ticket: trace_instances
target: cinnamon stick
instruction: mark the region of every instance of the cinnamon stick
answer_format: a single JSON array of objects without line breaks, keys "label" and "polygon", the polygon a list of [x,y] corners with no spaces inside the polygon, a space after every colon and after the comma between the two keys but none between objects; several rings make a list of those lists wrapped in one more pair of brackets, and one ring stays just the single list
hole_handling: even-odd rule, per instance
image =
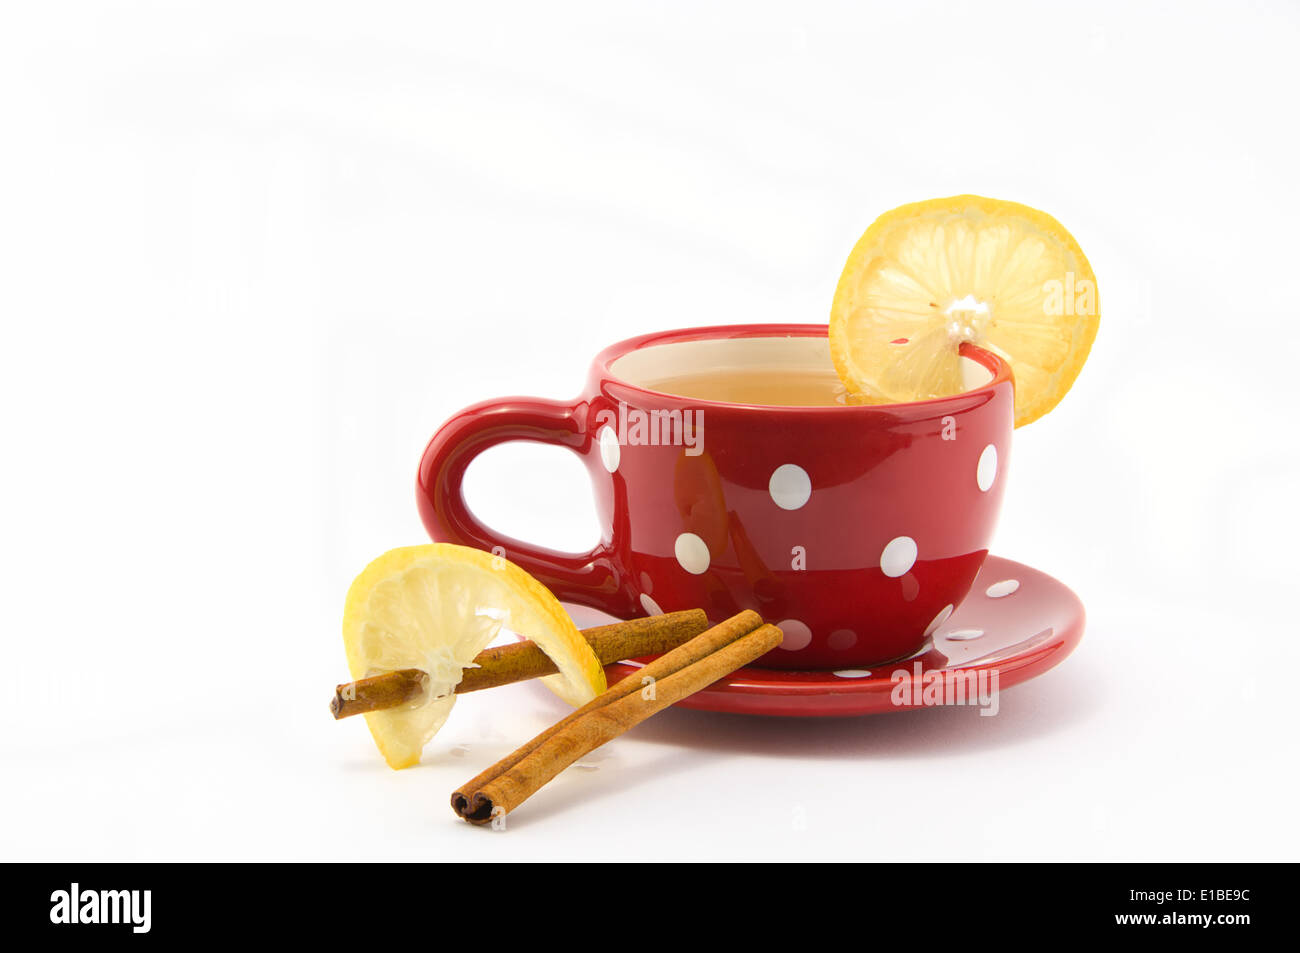
[{"label": "cinnamon stick", "polygon": [[747,610],[714,627],[633,673],[455,791],[450,799],[454,812],[472,823],[483,824],[514,809],[566,767],[594,749],[661,710],[702,689],[781,644],[782,632],[773,625],[765,625],[757,614]]},{"label": "cinnamon stick", "polygon": [[353,715],[400,706],[419,697],[425,690],[429,678],[423,670],[411,668],[387,672],[336,686],[335,694],[330,703],[330,711],[336,720]]},{"label": "cinnamon stick", "polygon": [[[581,630],[603,666],[627,659],[660,654],[679,646],[709,628],[708,620],[703,610],[694,609],[620,622]],[[531,641],[524,641],[486,649],[475,658],[476,668],[467,668],[456,688],[457,693],[471,692],[554,673],[558,670],[553,661]]]},{"label": "cinnamon stick", "polygon": [[[626,659],[659,654],[675,648],[706,629],[709,623],[702,609],[670,613],[590,628],[582,631],[603,666]],[[485,649],[474,659],[475,667],[466,668],[454,692],[460,694],[556,673],[557,668],[550,658],[530,640]],[[379,674],[337,686],[329,708],[336,720],[362,713],[396,707],[419,698],[428,683],[425,673],[418,669],[403,669]]]}]

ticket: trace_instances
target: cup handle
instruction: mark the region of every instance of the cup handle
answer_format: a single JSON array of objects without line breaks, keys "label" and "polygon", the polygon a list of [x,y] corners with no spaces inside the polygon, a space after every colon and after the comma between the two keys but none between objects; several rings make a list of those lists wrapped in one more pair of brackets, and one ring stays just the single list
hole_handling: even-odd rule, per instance
[{"label": "cup handle", "polygon": [[423,453],[417,479],[417,502],[423,523],[433,540],[465,545],[497,553],[528,571],[562,600],[590,606],[620,617],[642,614],[620,587],[611,549],[604,543],[585,553],[567,553],[536,546],[489,529],[468,509],[461,483],[470,462],[484,450],[501,443],[518,440],[564,446],[583,457],[590,449],[591,437],[578,411],[587,405],[517,397],[480,402],[457,413],[436,432]]}]

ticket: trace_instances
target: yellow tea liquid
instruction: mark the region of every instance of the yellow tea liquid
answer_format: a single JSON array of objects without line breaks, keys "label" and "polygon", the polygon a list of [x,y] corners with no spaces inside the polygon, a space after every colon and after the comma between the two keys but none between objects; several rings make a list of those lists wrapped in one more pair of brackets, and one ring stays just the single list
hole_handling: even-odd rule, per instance
[{"label": "yellow tea liquid", "polygon": [[867,402],[850,396],[833,368],[780,370],[756,368],[730,368],[647,380],[643,384],[650,389],[682,397],[724,402],[777,406],[843,406]]}]

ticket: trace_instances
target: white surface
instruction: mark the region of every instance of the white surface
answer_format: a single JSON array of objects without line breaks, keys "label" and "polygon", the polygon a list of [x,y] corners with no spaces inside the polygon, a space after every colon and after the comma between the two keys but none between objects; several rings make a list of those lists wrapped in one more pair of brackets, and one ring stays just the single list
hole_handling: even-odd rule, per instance
[{"label": "white surface", "polygon": [[[8,4],[0,16],[0,267],[4,641],[0,855],[7,859],[255,858],[489,860],[507,858],[1294,859],[1297,484],[1295,353],[1297,6],[1089,3],[1066,15],[1034,4],[628,5],[471,12],[465,4]],[[360,720],[335,725],[324,710],[331,686],[345,674],[338,620],[347,583],[378,552],[424,539],[411,492],[418,454],[439,422],[466,403],[507,392],[570,397],[597,348],[634,333],[704,322],[824,320],[843,258],[874,216],[905,201],[966,191],[1013,198],[1052,212],[1076,234],[1098,273],[1104,315],[1093,355],[1072,394],[1051,416],[1019,432],[998,476],[1011,482],[995,550],[1058,575],[1088,604],[1089,627],[1078,653],[1043,678],[1008,691],[995,718],[964,708],[823,723],[667,711],[565,774],[492,833],[456,822],[445,802],[452,788],[559,716],[563,706],[535,684],[462,700],[419,768],[396,774],[382,766]],[[471,499],[489,519],[523,537],[580,550],[596,533],[583,472],[565,452],[509,447],[474,467]]]}]

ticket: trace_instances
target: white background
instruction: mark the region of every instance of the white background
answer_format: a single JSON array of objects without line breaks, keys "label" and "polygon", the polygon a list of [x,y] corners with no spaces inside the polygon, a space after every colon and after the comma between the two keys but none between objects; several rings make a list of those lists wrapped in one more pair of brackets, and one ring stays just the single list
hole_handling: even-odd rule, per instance
[{"label": "white background", "polygon": [[[1296,569],[1297,141],[1295,114],[1300,13],[1294,3],[991,3],[533,5],[253,3],[7,3],[0,20],[0,359],[3,646],[0,854],[5,859],[859,859],[1296,859]],[[1061,667],[1006,694],[997,718],[951,709],[835,721],[783,721],[670,710],[601,750],[596,770],[567,772],[492,833],[456,821],[445,802],[451,789],[561,715],[564,707],[536,683],[462,701],[418,768],[395,774],[382,764],[360,720],[334,724],[325,703],[346,672],[338,624],[349,580],[380,551],[425,539],[412,498],[417,457],[436,425],[464,404],[505,393],[571,397],[596,349],[637,332],[721,321],[823,321],[846,253],[875,215],[906,201],[961,192],[1007,197],[1050,211],[1078,237],[1100,278],[1102,329],[1077,387],[1051,416],[1018,432],[996,552],[1049,571],[1078,591],[1090,613],[1083,644]],[[554,547],[585,549],[597,534],[584,474],[563,450],[502,448],[472,470],[471,500],[493,524]]]}]

